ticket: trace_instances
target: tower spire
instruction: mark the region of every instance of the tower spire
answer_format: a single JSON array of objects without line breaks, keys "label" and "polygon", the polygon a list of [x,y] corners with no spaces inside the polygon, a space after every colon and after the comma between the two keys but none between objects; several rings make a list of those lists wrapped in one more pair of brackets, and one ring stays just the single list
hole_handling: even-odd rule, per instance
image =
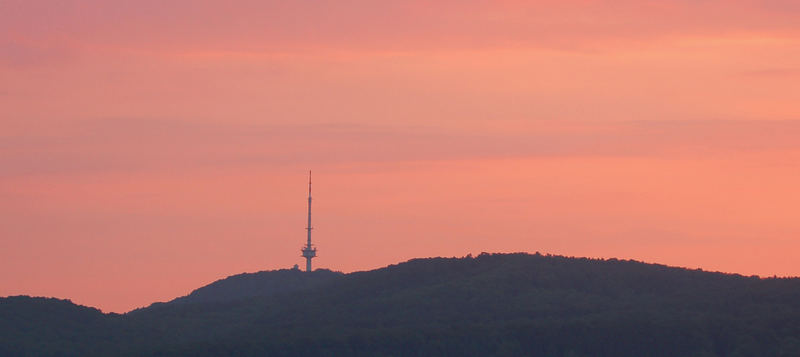
[{"label": "tower spire", "polygon": [[312,267],[311,263],[312,259],[316,256],[316,248],[312,246],[311,239],[311,233],[312,229],[311,220],[311,205],[312,201],[311,190],[311,172],[309,169],[309,181],[308,185],[309,189],[308,194],[308,224],[306,229],[307,231],[307,243],[305,247],[301,249],[302,256],[306,258],[306,271],[308,272],[312,271]]}]

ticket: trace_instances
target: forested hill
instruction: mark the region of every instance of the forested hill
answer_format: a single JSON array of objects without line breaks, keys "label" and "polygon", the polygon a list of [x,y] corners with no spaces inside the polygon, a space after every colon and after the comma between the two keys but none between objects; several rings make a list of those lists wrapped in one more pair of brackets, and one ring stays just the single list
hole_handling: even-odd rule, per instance
[{"label": "forested hill", "polygon": [[[800,279],[764,279],[617,260],[601,260],[520,254],[483,254],[477,257],[417,259],[377,270],[347,274],[324,272],[320,275],[291,271],[265,272],[225,279],[179,300],[122,315],[106,315],[62,301],[25,298],[0,298],[0,355],[205,356],[299,356],[303,355],[420,356],[520,355],[539,356],[800,356]],[[261,290],[258,281],[284,281],[294,287],[281,289],[283,283]],[[227,293],[225,286],[245,293]],[[198,298],[202,292],[219,298]]]},{"label": "forested hill", "polygon": [[295,269],[286,269],[273,271],[264,271],[253,273],[245,273],[231,276],[214,282],[210,284],[192,291],[189,295],[177,298],[167,303],[155,303],[148,308],[161,307],[165,304],[227,302],[256,297],[264,297],[273,295],[290,293],[295,291],[311,289],[330,283],[345,276],[342,272],[335,272],[325,269],[321,269],[308,273]]}]

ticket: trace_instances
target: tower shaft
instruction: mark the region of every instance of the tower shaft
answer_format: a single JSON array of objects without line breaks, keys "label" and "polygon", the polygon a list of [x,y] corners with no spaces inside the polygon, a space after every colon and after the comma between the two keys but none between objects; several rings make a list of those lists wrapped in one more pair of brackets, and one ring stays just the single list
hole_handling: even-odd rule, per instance
[{"label": "tower shaft", "polygon": [[309,171],[309,180],[308,203],[308,218],[307,225],[307,243],[305,247],[301,249],[302,256],[306,258],[306,271],[311,273],[312,269],[312,260],[316,255],[316,248],[312,246],[311,239],[312,226],[311,223],[311,206],[312,202],[311,189],[311,171]]},{"label": "tower shaft", "polygon": [[311,247],[311,233],[312,229],[311,222],[311,207],[312,203],[311,188],[311,172],[309,172],[309,187],[308,200],[307,229],[307,247]]}]

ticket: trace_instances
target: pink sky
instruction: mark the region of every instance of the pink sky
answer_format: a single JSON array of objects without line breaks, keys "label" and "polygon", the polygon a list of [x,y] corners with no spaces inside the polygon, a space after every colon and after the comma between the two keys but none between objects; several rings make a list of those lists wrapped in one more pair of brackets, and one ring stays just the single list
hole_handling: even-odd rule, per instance
[{"label": "pink sky", "polygon": [[63,1],[10,1],[0,1],[0,296],[20,294],[54,296],[118,312],[177,297],[214,280],[237,273],[290,267],[302,263],[299,250],[304,241],[306,171],[315,171],[315,266],[348,272],[375,268],[417,257],[524,251],[578,256],[627,258],[693,268],[769,276],[800,275],[796,254],[800,249],[800,188],[800,5],[795,1],[437,1],[224,1]]}]

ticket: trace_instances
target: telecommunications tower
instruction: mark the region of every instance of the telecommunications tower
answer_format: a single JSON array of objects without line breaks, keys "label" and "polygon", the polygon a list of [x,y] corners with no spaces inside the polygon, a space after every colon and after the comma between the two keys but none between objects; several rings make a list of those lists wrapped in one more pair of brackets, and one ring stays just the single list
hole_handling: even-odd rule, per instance
[{"label": "telecommunications tower", "polygon": [[311,261],[316,255],[316,248],[312,246],[311,239],[311,233],[312,229],[311,222],[311,205],[312,201],[311,192],[311,171],[309,171],[309,184],[308,207],[308,224],[306,229],[307,231],[307,242],[306,246],[301,249],[302,256],[306,258],[306,271],[311,273],[312,269]]}]

